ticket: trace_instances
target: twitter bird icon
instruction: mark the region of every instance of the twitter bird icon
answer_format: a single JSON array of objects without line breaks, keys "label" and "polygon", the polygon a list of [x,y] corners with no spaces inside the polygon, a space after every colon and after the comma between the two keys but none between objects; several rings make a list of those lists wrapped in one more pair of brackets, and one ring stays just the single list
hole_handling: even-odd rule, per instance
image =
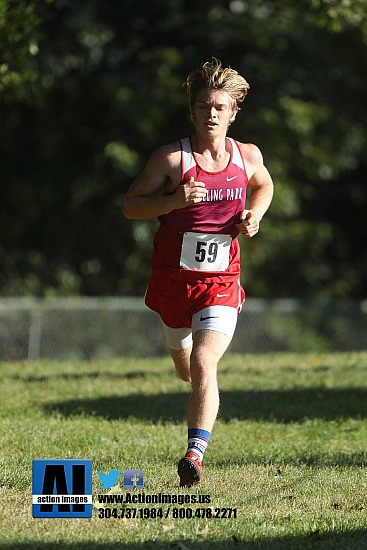
[{"label": "twitter bird icon", "polygon": [[100,471],[98,473],[100,480],[101,484],[99,488],[102,489],[109,489],[116,485],[117,483],[120,472],[119,470],[115,470],[113,469],[107,474],[104,473]]}]

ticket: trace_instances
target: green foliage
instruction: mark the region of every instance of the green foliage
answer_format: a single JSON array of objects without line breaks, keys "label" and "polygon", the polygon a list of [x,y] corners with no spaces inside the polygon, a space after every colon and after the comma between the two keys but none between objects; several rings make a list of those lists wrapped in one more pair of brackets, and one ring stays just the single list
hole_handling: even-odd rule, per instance
[{"label": "green foliage", "polygon": [[[0,41],[2,53],[0,61],[0,93],[5,103],[16,100],[33,105],[40,99],[40,75],[37,69],[37,63],[36,59],[39,53],[39,44],[41,37],[39,32],[40,20],[36,12],[37,7],[41,2],[37,0],[23,1],[7,0],[0,0]],[[48,4],[54,0],[45,0]]]},{"label": "green foliage", "polygon": [[367,201],[366,168],[367,8],[363,0],[305,0],[301,2],[258,0],[216,0],[188,6],[184,1],[142,2],[139,11],[132,0],[121,2],[54,0],[0,1],[0,117],[0,138],[4,146],[1,194],[0,290],[5,295],[85,294],[89,295],[143,294],[148,276],[154,221],[133,222],[123,219],[120,206],[127,188],[155,148],[192,132],[183,83],[190,70],[215,54],[245,75],[250,83],[250,93],[231,131],[233,138],[258,144],[276,185],[274,203],[263,222],[258,236],[243,243],[244,282],[251,295],[262,296],[364,297],[367,287],[365,210]]},{"label": "green foliage", "polygon": [[367,44],[367,7],[364,0],[311,0],[310,5],[318,11],[318,21],[320,25],[328,28],[334,32],[341,32],[347,27],[356,27],[360,30],[365,41]]}]

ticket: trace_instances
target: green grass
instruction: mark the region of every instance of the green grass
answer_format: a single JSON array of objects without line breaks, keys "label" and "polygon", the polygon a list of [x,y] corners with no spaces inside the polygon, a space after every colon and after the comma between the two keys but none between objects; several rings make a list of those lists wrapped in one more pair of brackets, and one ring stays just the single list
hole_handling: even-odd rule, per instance
[{"label": "green grass", "polygon": [[[213,549],[366,549],[367,533],[367,353],[313,355],[283,354],[258,356],[226,355],[220,365],[221,410],[206,455],[203,481],[199,488],[179,490],[175,466],[186,448],[185,411],[190,387],[176,378],[169,358],[89,363],[28,362],[0,364],[1,387],[0,426],[0,549],[94,549]],[[31,507],[32,462],[33,458],[91,458],[93,462],[93,494],[100,493],[97,471],[115,469],[143,469],[146,494],[205,494],[211,497],[211,507],[237,508],[237,518],[215,519],[99,519],[96,508],[92,519],[33,519]]]}]

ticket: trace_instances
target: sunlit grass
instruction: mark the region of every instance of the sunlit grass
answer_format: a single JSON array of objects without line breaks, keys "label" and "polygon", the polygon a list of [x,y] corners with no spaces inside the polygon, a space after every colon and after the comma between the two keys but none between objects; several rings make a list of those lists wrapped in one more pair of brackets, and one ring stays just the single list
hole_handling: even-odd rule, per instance
[{"label": "sunlit grass", "polygon": [[[204,462],[204,479],[199,488],[179,490],[176,463],[186,448],[186,404],[190,387],[176,378],[169,358],[89,363],[26,362],[0,365],[2,381],[1,407],[0,512],[0,548],[105,548],[245,548],[365,548],[367,521],[367,479],[364,467],[367,461],[367,353],[313,355],[284,354],[260,356],[226,355],[220,366],[221,409]],[[98,470],[142,468],[145,480],[144,492],[151,494],[200,493],[210,495],[210,508],[236,508],[236,517],[179,519],[170,516],[160,519],[100,519],[96,508],[92,519],[33,519],[31,507],[32,458],[89,458],[93,460],[93,493],[99,493]]]}]

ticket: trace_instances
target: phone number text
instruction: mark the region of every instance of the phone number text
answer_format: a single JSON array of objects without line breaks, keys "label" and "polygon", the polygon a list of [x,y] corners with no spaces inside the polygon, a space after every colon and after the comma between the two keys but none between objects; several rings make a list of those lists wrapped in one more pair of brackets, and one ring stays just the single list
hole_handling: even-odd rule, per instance
[{"label": "phone number text", "polygon": [[203,508],[169,507],[167,509],[151,507],[139,508],[135,507],[119,508],[104,507],[98,509],[98,517],[101,519],[136,519],[159,519],[163,518],[182,519],[201,518],[214,519],[237,518],[237,508]]}]

